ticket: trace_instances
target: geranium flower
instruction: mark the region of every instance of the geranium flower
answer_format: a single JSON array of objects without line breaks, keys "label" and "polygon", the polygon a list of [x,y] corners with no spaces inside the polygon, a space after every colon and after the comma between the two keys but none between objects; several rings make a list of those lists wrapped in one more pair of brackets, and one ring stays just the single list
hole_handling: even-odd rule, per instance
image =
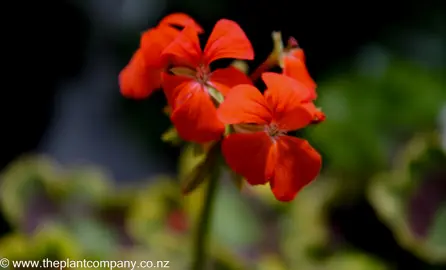
[{"label": "geranium flower", "polygon": [[218,117],[223,123],[232,125],[237,133],[230,134],[222,141],[222,152],[228,165],[232,170],[241,175],[252,185],[257,185],[269,183],[276,198],[281,201],[291,201],[301,189],[315,179],[319,172],[322,164],[321,156],[306,140],[286,135],[287,132],[303,128],[312,122],[313,114],[309,108],[311,108],[312,93],[305,85],[284,75],[268,72],[261,75],[267,87],[264,95],[252,85],[238,85],[229,92],[218,109]]},{"label": "geranium flower", "polygon": [[[272,36],[274,45],[274,49],[267,59],[252,73],[251,78],[252,80],[256,80],[265,72],[274,67],[279,66],[282,70],[282,74],[283,74],[296,80],[301,84],[308,88],[311,93],[310,99],[315,100],[317,97],[316,89],[317,85],[311,77],[305,63],[305,57],[303,49],[300,48],[295,38],[291,37],[289,39],[286,47],[284,47],[282,40],[282,36],[280,32],[273,32]],[[313,103],[310,103],[308,109],[312,111],[313,117],[312,123],[315,124],[319,123],[325,120],[325,114],[319,109],[315,107]]]},{"label": "geranium flower", "polygon": [[305,58],[304,51],[298,45],[297,41],[291,36],[288,41],[288,46],[284,49],[280,58],[279,63],[282,68],[282,73],[286,75],[295,79],[310,89],[312,94],[312,99],[316,99],[317,95],[315,89],[316,91],[316,84],[310,75],[306,66],[305,62]]},{"label": "geranium flower", "polygon": [[183,28],[187,25],[191,25],[197,32],[202,32],[202,28],[194,22],[192,18],[185,14],[181,13],[174,13],[163,18],[157,26],[144,32],[140,41],[140,46],[134,54],[126,67],[121,72],[119,76],[119,81],[121,93],[124,97],[131,98],[140,99],[148,97],[153,91],[161,87],[161,82],[162,78],[161,73],[166,67],[169,59],[160,57],[162,52],[177,36],[180,32],[179,28]]},{"label": "geranium flower", "polygon": [[254,53],[250,42],[238,24],[230,20],[222,19],[217,22],[211,34],[203,51],[201,49],[197,30],[190,26],[186,26],[179,36],[164,50],[163,55],[172,58],[175,65],[171,70],[174,75],[164,73],[162,85],[172,111],[171,119],[179,134],[184,140],[202,143],[218,139],[223,133],[225,126],[217,119],[215,103],[219,103],[222,99],[221,95],[225,95],[231,87],[240,84],[251,84],[250,80],[245,74],[233,67],[218,69],[211,73],[210,64],[216,60],[226,58],[249,60],[253,59]]}]

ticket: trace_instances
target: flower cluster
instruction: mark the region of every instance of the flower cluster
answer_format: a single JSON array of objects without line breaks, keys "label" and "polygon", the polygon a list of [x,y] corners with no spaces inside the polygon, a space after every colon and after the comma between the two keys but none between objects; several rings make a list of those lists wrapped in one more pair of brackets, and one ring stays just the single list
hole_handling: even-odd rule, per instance
[{"label": "flower cluster", "polygon": [[[142,35],[139,49],[135,53],[129,63],[121,72],[119,78],[122,96],[133,98],[144,98],[160,87],[164,92],[170,111],[170,118],[178,134],[183,140],[201,144],[205,144],[221,140],[221,151],[229,167],[238,174],[244,177],[249,184],[256,185],[269,183],[276,198],[281,201],[291,201],[301,189],[317,177],[321,167],[321,156],[307,141],[287,134],[288,133],[325,120],[325,115],[313,104],[316,97],[316,85],[310,76],[305,65],[304,53],[292,37],[284,48],[280,33],[273,33],[274,50],[264,63],[249,76],[244,72],[231,65],[225,68],[211,70],[211,62],[221,59],[254,60],[254,50],[248,38],[237,23],[226,19],[219,20],[215,25],[203,50],[200,45],[199,36],[204,31],[194,20],[185,14],[175,13],[166,17],[155,27],[148,30]],[[253,85],[261,77],[267,88],[262,92]],[[267,70],[276,66],[281,67],[282,73],[274,73]]]}]

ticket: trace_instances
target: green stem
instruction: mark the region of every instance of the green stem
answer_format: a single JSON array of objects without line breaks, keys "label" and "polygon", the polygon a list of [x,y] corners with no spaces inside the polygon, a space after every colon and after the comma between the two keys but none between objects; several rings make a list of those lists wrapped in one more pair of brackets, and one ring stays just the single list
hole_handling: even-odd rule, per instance
[{"label": "green stem", "polygon": [[219,166],[218,162],[214,162],[212,172],[207,188],[205,198],[196,233],[196,236],[194,244],[194,255],[193,259],[192,270],[205,270],[208,262],[206,253],[208,245],[210,233],[213,207],[215,200],[217,191],[219,175]]}]

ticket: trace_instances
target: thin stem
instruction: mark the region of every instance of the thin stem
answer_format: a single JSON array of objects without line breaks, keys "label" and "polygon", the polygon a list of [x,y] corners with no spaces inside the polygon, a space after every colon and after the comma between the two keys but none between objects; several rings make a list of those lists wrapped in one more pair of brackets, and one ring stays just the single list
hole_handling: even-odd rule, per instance
[{"label": "thin stem", "polygon": [[257,68],[250,76],[251,80],[255,81],[260,78],[260,77],[262,73],[267,71],[276,65],[276,59],[277,57],[273,54],[271,54],[261,65],[257,67]]},{"label": "thin stem", "polygon": [[273,50],[266,60],[251,74],[250,78],[254,81],[260,78],[262,73],[267,71],[272,68],[278,65],[280,65],[281,59],[279,59],[284,50],[284,47],[282,41],[282,37],[281,32],[274,32],[272,33],[273,45]]},{"label": "thin stem", "polygon": [[206,252],[208,249],[208,245],[210,233],[213,208],[216,196],[218,184],[219,174],[219,166],[218,162],[215,162],[213,167],[212,172],[207,188],[204,202],[197,229],[196,234],[194,249],[194,255],[193,259],[192,270],[202,270],[206,269],[207,261],[207,256]]}]

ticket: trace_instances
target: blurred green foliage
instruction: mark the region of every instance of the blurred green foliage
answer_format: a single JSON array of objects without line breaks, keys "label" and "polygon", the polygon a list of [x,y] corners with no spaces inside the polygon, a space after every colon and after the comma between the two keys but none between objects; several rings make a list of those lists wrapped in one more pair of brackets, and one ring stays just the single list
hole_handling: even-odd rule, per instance
[{"label": "blurred green foliage", "polygon": [[446,93],[443,79],[441,74],[436,74],[426,69],[409,62],[402,61],[390,55],[387,64],[379,70],[379,75],[371,68],[369,74],[356,70],[348,71],[333,78],[319,83],[318,91],[321,97],[317,100],[318,106],[322,107],[328,117],[326,121],[312,130],[309,136],[327,157],[327,169],[336,174],[344,174],[356,176],[370,175],[387,166],[391,149],[416,132],[430,131],[436,128],[437,116],[446,99]]},{"label": "blurred green foliage", "polygon": [[[368,193],[368,197],[382,219],[394,232],[401,244],[426,260],[435,263],[446,262],[446,220],[445,216],[446,190],[446,152],[440,148],[439,136],[434,136],[430,135],[419,135],[410,142],[397,158],[395,167],[392,171],[379,174],[371,181]],[[428,203],[422,203],[428,199]]]}]

